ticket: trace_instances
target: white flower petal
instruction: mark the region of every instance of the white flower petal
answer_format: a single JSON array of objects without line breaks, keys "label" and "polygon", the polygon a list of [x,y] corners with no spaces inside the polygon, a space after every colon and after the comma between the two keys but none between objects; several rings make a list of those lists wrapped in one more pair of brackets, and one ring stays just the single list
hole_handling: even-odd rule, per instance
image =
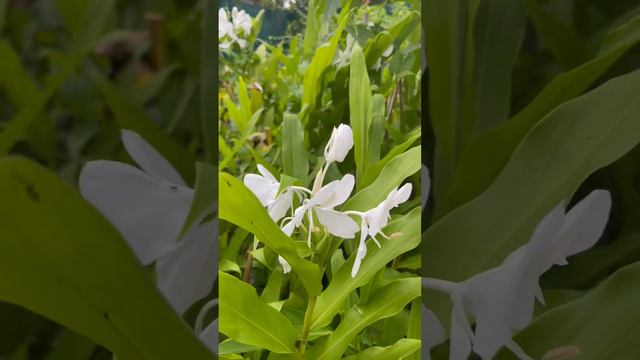
[{"label": "white flower petal", "polygon": [[366,236],[366,232],[362,231],[361,234],[359,245],[355,256],[354,262],[351,273],[352,278],[355,278],[359,270],[362,261],[366,255],[367,251],[367,248],[365,242]]},{"label": "white flower petal", "polygon": [[275,198],[279,188],[279,184],[278,182],[263,176],[255,174],[246,174],[243,180],[245,186],[251,190],[258,199],[263,206],[269,205]]},{"label": "white flower petal", "polygon": [[287,191],[282,194],[276,197],[276,199],[268,205],[268,211],[271,218],[276,222],[283,218],[291,207],[292,202],[294,193],[291,191]]},{"label": "white flower petal", "polygon": [[257,168],[260,174],[267,179],[272,181],[274,182],[278,182],[278,181],[273,174],[266,169],[263,165],[259,164],[257,164]]},{"label": "white flower petal", "polygon": [[292,269],[290,265],[282,256],[278,255],[278,260],[283,269],[283,273],[288,274],[286,273],[290,273]]},{"label": "white flower petal", "polygon": [[[324,187],[314,196],[315,204],[325,208],[333,209],[335,207],[345,202],[351,193],[355,184],[355,178],[350,174],[345,174],[342,179],[336,182],[333,182]],[[327,197],[324,196],[323,190],[325,187],[332,191],[327,191]],[[331,188],[328,186],[334,184]]]},{"label": "white flower petal", "polygon": [[353,238],[359,229],[358,224],[346,214],[334,210],[317,207],[314,209],[320,223],[324,225],[331,234],[347,239]]},{"label": "white flower petal", "polygon": [[353,133],[351,128],[345,124],[340,124],[338,127],[333,129],[331,137],[325,148],[324,154],[327,164],[334,162],[342,162],[350,150],[353,146]]},{"label": "white flower petal", "polygon": [[215,354],[219,353],[218,352],[218,319],[216,318],[213,322],[208,325],[199,335],[200,340]]},{"label": "white flower petal", "polygon": [[429,171],[427,167],[423,164],[422,166],[421,175],[421,204],[423,209],[424,209],[427,203],[428,197],[429,199],[430,184],[431,182],[429,176]]},{"label": "white flower petal", "polygon": [[436,315],[422,304],[422,324],[423,334],[422,359],[430,360],[430,350],[442,343],[446,340],[446,336],[445,331]]},{"label": "white flower petal", "polygon": [[451,328],[450,345],[449,360],[467,360],[471,351],[471,338],[469,334],[469,325],[466,319],[466,316],[464,312],[464,307],[459,299],[452,298],[454,304],[451,315]]},{"label": "white flower petal", "polygon": [[163,181],[155,179],[137,168],[117,162],[103,160],[90,162],[83,168],[79,181],[79,187],[83,197],[96,207],[120,232],[127,241],[136,255],[144,265],[149,264],[173,249],[190,208],[193,196],[193,190],[185,187],[170,185]]},{"label": "white flower petal", "polygon": [[396,194],[395,195],[393,202],[393,207],[397,207],[398,205],[407,201],[411,194],[412,189],[412,185],[411,183],[407,183],[400,188],[399,188]]},{"label": "white flower petal", "polygon": [[178,313],[182,314],[193,304],[207,295],[211,291],[217,275],[216,265],[217,261],[217,247],[214,240],[218,230],[217,220],[194,227],[179,243],[175,249],[156,263],[157,286],[172,306]]},{"label": "white flower petal", "polygon": [[171,184],[185,186],[187,186],[179,174],[168,161],[138,134],[129,130],[122,130],[121,137],[125,148],[134,161],[139,165],[142,170],[153,176],[164,180]]}]

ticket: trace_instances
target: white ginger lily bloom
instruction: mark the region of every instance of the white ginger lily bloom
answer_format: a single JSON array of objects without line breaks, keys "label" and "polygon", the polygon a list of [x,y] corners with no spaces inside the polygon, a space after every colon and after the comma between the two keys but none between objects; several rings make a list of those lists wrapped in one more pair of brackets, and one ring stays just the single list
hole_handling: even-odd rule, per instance
[{"label": "white ginger lily bloom", "polygon": [[[259,164],[257,166],[261,175],[253,174],[247,174],[244,178],[244,183],[258,198],[262,205],[268,208],[268,212],[271,218],[276,222],[283,218],[292,206],[294,194],[298,194],[299,198],[301,192],[310,192],[305,188],[294,186],[287,187],[282,194],[277,195],[280,184],[272,174],[265,168]],[[279,255],[278,260],[283,268],[283,273],[289,273],[291,268],[287,261]]]},{"label": "white ginger lily bloom", "polygon": [[263,165],[257,164],[258,171],[262,175],[252,174],[246,174],[244,178],[244,183],[256,196],[262,205],[267,207],[270,217],[276,222],[283,218],[293,205],[293,198],[294,194],[298,194],[299,198],[301,193],[310,193],[308,189],[296,186],[288,186],[282,193],[278,195],[278,191],[280,187],[280,183]]},{"label": "white ginger lily bloom", "polygon": [[301,206],[296,209],[293,218],[283,227],[283,231],[290,237],[294,229],[300,226],[305,214],[308,215],[309,229],[308,243],[310,247],[311,239],[311,233],[314,227],[313,222],[313,213],[315,212],[319,222],[326,227],[327,231],[332,234],[344,238],[353,238],[358,230],[358,224],[344,213],[334,210],[335,207],[345,202],[349,196],[354,186],[355,182],[353,175],[347,174],[340,180],[336,180],[328,184],[323,187],[309,199],[305,200]]},{"label": "white ginger lily bloom", "polygon": [[288,10],[289,8],[290,10],[291,5],[294,5],[296,3],[295,0],[283,0],[283,8]]},{"label": "white ginger lily bloom", "polygon": [[365,241],[369,235],[379,248],[381,245],[375,236],[379,234],[388,239],[390,238],[381,230],[387,225],[390,218],[390,211],[398,205],[407,201],[412,191],[412,185],[408,183],[399,188],[396,188],[389,193],[386,199],[381,202],[378,206],[363,213],[355,211],[347,211],[346,214],[351,214],[360,216],[361,220],[361,233],[360,240],[355,259],[352,269],[351,276],[355,278],[362,261],[366,255],[367,249]]},{"label": "white ginger lily bloom", "polygon": [[[567,263],[566,258],[591,248],[600,237],[606,225],[611,204],[610,194],[603,190],[595,190],[565,214],[564,207],[562,203],[550,212],[538,225],[530,241],[515,251],[505,259],[502,265],[479,274],[460,283],[454,283],[437,279],[423,278],[423,287],[449,293],[453,303],[452,318],[450,360],[466,359],[472,350],[483,359],[491,359],[502,346],[509,348],[519,359],[531,359],[512,339],[513,330],[522,330],[531,322],[536,298],[544,305],[544,301],[539,283],[539,277],[554,265],[563,265]],[[471,329],[465,309],[475,317],[475,332]]]},{"label": "white ginger lily bloom", "polygon": [[155,262],[157,274],[157,286],[176,311],[181,314],[196,301],[206,296],[212,288],[216,275],[217,251],[214,241],[217,231],[217,222],[210,222],[194,226],[179,242],[180,233],[190,208],[194,193],[184,182],[176,170],[150,145],[134,132],[123,129],[122,138],[125,148],[141,169],[122,163],[107,160],[91,161],[82,170],[79,181],[79,187],[82,195],[106,217],[122,235],[142,264],[147,265]]}]

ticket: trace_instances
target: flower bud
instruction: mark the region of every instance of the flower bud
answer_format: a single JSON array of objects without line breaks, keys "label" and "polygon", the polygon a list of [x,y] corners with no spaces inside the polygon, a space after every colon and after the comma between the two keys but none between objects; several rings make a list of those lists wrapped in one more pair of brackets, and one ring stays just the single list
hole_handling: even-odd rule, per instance
[{"label": "flower bud", "polygon": [[348,125],[342,124],[336,128],[334,127],[331,137],[325,148],[325,152],[324,153],[327,164],[334,162],[342,162],[350,150],[353,146],[353,136],[352,129]]}]

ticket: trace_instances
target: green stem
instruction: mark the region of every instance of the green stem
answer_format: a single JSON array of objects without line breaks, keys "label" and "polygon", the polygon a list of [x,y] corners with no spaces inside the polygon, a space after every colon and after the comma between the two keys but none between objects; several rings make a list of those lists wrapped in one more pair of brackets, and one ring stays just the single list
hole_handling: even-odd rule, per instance
[{"label": "green stem", "polygon": [[310,297],[308,305],[305,315],[303,325],[302,335],[299,350],[300,354],[303,358],[306,348],[308,340],[308,334],[309,336],[312,315],[315,307],[316,301],[316,297]]}]

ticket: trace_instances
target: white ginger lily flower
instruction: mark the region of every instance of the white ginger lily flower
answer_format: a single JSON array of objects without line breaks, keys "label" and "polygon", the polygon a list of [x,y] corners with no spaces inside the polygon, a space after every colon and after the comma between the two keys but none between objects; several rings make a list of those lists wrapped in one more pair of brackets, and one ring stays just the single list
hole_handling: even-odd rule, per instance
[{"label": "white ginger lily flower", "polygon": [[[483,359],[491,359],[503,345],[511,350],[519,359],[530,359],[519,345],[512,340],[512,332],[523,329],[531,322],[536,298],[544,305],[544,301],[539,283],[539,277],[554,265],[563,265],[567,263],[566,258],[591,248],[600,237],[606,225],[611,204],[610,194],[603,190],[595,190],[565,214],[564,207],[562,203],[550,212],[538,225],[530,241],[515,251],[505,259],[502,265],[479,274],[460,283],[454,283],[437,279],[423,278],[423,287],[449,293],[453,303],[450,360],[466,359],[472,350]],[[475,332],[471,329],[465,309],[471,312],[476,321]]]},{"label": "white ginger lily flower", "polygon": [[142,264],[146,265],[156,262],[157,286],[176,311],[181,314],[196,301],[206,296],[211,289],[217,274],[215,270],[217,251],[214,241],[217,231],[217,221],[196,225],[179,241],[180,232],[190,209],[194,191],[186,185],[176,170],[150,145],[134,132],[123,129],[122,138],[125,148],[141,169],[122,163],[104,160],[89,162],[82,170],[79,181],[79,187],[83,197],[99,210],[120,232]]},{"label": "white ginger lily flower", "polygon": [[[301,192],[310,192],[305,188],[294,186],[287,187],[282,194],[277,195],[280,184],[272,174],[265,168],[259,164],[257,166],[261,175],[253,174],[247,174],[244,178],[244,183],[258,198],[262,205],[267,207],[270,217],[276,222],[283,218],[286,214],[288,210],[292,208],[293,204],[293,197],[295,193],[301,198]],[[283,273],[290,273],[291,267],[285,259],[278,255],[278,260],[283,268]]]},{"label": "white ginger lily flower", "polygon": [[295,0],[283,0],[283,8],[287,10],[290,9],[291,5],[294,5],[296,3]]},{"label": "white ginger lily flower", "polygon": [[326,227],[327,231],[332,234],[344,238],[353,238],[358,230],[358,225],[349,216],[344,213],[334,210],[335,207],[345,202],[353,189],[355,182],[353,175],[347,174],[340,180],[336,180],[328,184],[323,187],[309,199],[305,200],[301,206],[296,209],[293,218],[283,227],[283,231],[290,237],[294,229],[300,226],[305,214],[308,215],[309,229],[308,243],[310,247],[311,239],[311,234],[313,227],[313,213],[315,212],[319,222]]},{"label": "white ginger lily flower", "polygon": [[367,250],[365,241],[369,235],[379,248],[381,245],[375,236],[379,234],[388,240],[389,238],[382,230],[387,224],[390,217],[390,211],[398,205],[407,201],[411,193],[412,185],[408,183],[399,188],[392,190],[388,195],[386,199],[381,202],[378,206],[363,213],[355,211],[347,211],[344,213],[360,216],[361,220],[361,233],[360,240],[354,263],[352,269],[351,276],[355,277],[358,271],[362,261],[366,255]]}]

